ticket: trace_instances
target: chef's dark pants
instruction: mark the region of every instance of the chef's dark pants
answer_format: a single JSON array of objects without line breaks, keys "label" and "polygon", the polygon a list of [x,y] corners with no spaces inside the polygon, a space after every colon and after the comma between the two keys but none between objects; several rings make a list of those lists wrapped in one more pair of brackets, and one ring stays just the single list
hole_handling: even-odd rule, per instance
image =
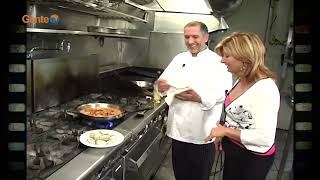
[{"label": "chef's dark pants", "polygon": [[215,156],[215,148],[214,143],[198,145],[198,144],[187,143],[179,141],[172,139],[172,160],[173,168],[176,180],[209,180]]},{"label": "chef's dark pants", "polygon": [[225,137],[222,142],[222,147],[224,151],[225,155],[224,162],[223,176],[223,180],[265,180],[268,173],[273,163],[275,154],[266,156],[261,156],[254,154],[234,143],[230,139]]}]

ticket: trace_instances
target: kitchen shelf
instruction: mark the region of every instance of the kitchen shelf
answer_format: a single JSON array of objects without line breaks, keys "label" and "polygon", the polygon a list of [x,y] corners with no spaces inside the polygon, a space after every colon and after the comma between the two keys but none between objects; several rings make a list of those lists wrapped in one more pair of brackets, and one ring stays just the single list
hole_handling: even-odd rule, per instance
[{"label": "kitchen shelf", "polygon": [[144,17],[144,19],[139,17],[124,13],[105,7],[98,6],[92,3],[86,3],[82,1],[71,0],[67,0],[53,1],[55,2],[49,1],[37,1],[31,0],[30,3],[38,5],[44,5],[65,9],[89,14],[107,18],[118,18],[123,19],[127,21],[137,21],[147,23],[147,12],[145,12]]},{"label": "kitchen shelf", "polygon": [[130,67],[128,64],[124,63],[119,63],[121,64],[115,64],[102,67],[99,68],[99,74],[102,74],[117,70],[124,69]]},{"label": "kitchen shelf", "polygon": [[85,31],[67,30],[62,30],[50,29],[32,28],[27,28],[27,32],[36,33],[45,33],[60,34],[64,34],[79,35],[96,36],[101,36],[114,37],[125,38],[142,39],[146,40],[150,38],[147,37],[137,36],[122,34],[110,34],[106,33],[90,32]]}]

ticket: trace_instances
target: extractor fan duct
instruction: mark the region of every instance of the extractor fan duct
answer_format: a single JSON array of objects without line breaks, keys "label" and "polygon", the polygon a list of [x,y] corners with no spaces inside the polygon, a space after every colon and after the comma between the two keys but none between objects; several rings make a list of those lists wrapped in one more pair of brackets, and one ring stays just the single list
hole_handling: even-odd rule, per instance
[{"label": "extractor fan duct", "polygon": [[212,9],[213,15],[217,16],[218,18],[220,17],[224,17],[230,15],[242,4],[242,0],[207,0]]}]

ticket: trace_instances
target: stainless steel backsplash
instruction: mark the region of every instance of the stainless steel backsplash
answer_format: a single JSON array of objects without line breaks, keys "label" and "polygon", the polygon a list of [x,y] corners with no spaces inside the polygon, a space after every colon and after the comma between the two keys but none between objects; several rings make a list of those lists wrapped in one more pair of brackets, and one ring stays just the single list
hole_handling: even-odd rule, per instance
[{"label": "stainless steel backsplash", "polygon": [[79,96],[94,92],[98,90],[98,60],[96,55],[87,55],[89,56],[73,57],[67,57],[53,58],[33,60],[31,62],[32,80],[32,84],[30,84],[32,87],[33,107],[33,111],[36,112],[47,108],[52,107],[73,99]]}]

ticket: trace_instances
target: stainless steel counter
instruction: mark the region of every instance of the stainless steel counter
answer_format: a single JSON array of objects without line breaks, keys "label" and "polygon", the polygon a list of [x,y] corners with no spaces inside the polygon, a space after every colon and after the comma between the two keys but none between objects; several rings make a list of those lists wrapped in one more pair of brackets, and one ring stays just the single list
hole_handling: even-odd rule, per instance
[{"label": "stainless steel counter", "polygon": [[167,104],[162,100],[160,104],[156,106],[152,109],[147,111],[143,117],[132,116],[127,119],[115,128],[113,129],[121,133],[125,136],[124,142],[119,145],[114,147],[108,148],[99,149],[95,148],[88,148],[50,176],[46,179],[51,180],[62,180],[60,179],[69,180],[74,180],[87,179],[95,173],[99,172],[100,169],[110,161],[114,159],[118,154],[122,152],[126,143],[130,142],[131,137],[132,137],[144,129],[147,124],[158,115],[158,112],[166,108]]}]

